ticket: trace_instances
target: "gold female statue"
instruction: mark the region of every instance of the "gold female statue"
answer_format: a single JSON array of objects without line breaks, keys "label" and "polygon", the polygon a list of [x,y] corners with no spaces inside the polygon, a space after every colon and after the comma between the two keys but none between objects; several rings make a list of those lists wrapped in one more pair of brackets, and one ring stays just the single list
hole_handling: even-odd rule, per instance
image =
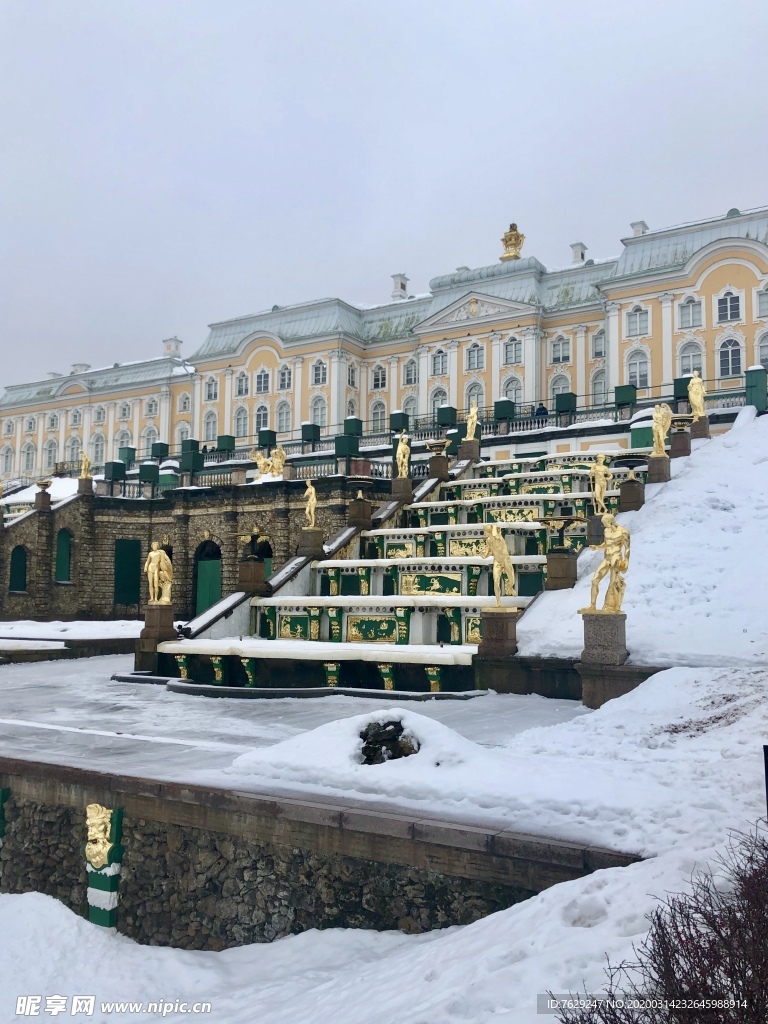
[{"label": "gold female statue", "polygon": [[665,402],[654,406],[652,422],[653,442],[653,450],[652,455],[655,457],[667,457],[665,445],[666,436],[671,424],[672,418],[672,410]]},{"label": "gold female statue", "polygon": [[397,468],[398,478],[407,478],[409,474],[410,448],[409,441],[404,429],[400,436],[395,456]]},{"label": "gold female statue", "polygon": [[171,604],[171,589],[173,581],[173,571],[172,564],[168,555],[160,546],[159,542],[153,541],[145,563],[144,570],[148,578],[149,594],[149,604]]},{"label": "gold female statue", "polygon": [[476,401],[473,399],[467,416],[466,425],[466,431],[465,440],[474,440],[478,421],[478,410]]},{"label": "gold female statue", "polygon": [[308,528],[315,529],[315,516],[317,503],[316,490],[311,480],[307,478],[306,483],[306,491],[305,495],[306,499],[305,514],[307,520]]},{"label": "gold female statue", "polygon": [[693,415],[693,422],[706,417],[704,402],[706,391],[704,383],[701,378],[698,370],[694,370],[687,388],[689,404]]}]

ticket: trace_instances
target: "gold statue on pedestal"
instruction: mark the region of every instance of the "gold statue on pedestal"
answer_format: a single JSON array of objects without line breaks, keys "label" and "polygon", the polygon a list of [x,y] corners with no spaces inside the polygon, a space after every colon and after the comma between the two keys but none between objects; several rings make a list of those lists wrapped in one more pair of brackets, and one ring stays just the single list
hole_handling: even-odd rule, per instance
[{"label": "gold statue on pedestal", "polygon": [[308,524],[306,528],[311,529],[315,529],[315,518],[317,502],[316,490],[311,480],[307,478],[305,497],[306,497],[305,514]]},{"label": "gold statue on pedestal", "polygon": [[671,425],[672,419],[672,410],[665,402],[654,406],[652,421],[653,441],[653,450],[652,455],[655,457],[668,457],[666,451],[665,443],[667,434]]},{"label": "gold statue on pedestal", "polygon": [[80,469],[80,479],[92,479],[92,464],[90,458],[85,450],[81,450],[80,457],[81,468]]},{"label": "gold statue on pedestal", "polygon": [[288,455],[282,445],[278,445],[273,451],[271,457],[265,456],[259,449],[255,447],[248,452],[248,458],[252,461],[256,463],[258,471],[256,479],[263,475],[282,476],[285,463]]},{"label": "gold statue on pedestal", "polygon": [[606,455],[602,454],[597,454],[595,462],[589,471],[590,481],[594,496],[594,509],[596,514],[603,514],[608,511],[605,502],[605,494],[608,484],[613,478],[613,474],[607,465],[605,465]]},{"label": "gold statue on pedestal", "polygon": [[[618,524],[612,514],[603,514],[602,521],[604,532],[604,542],[600,545],[591,545],[593,549],[604,548],[604,557],[593,576],[591,585],[590,606],[578,610],[580,614],[599,612],[609,614],[620,613],[626,586],[624,575],[628,569],[630,553],[630,534],[626,529]],[[603,608],[598,610],[596,606],[598,595],[599,583],[609,573],[609,582],[605,597]]]},{"label": "gold statue on pedestal", "polygon": [[514,568],[504,537],[498,524],[494,523],[484,525],[485,543],[485,552],[484,557],[493,556],[493,577],[494,591],[497,607],[501,607],[501,581],[502,573],[505,577],[505,590],[506,596],[517,596],[515,585],[515,577]]},{"label": "gold statue on pedestal", "polygon": [[465,440],[474,440],[478,422],[478,410],[476,401],[474,398],[471,403],[466,422],[466,429]]},{"label": "gold statue on pedestal", "polygon": [[402,430],[397,446],[395,458],[396,462],[398,479],[409,477],[410,449],[409,440],[404,429]]},{"label": "gold statue on pedestal", "polygon": [[499,261],[503,261],[520,258],[520,253],[526,237],[518,231],[516,223],[511,223],[509,229],[502,238],[502,242],[505,249]]},{"label": "gold statue on pedestal", "polygon": [[162,604],[166,605],[171,603],[171,591],[173,580],[173,570],[170,558],[157,541],[153,541],[145,563],[144,570],[148,579],[150,604]]},{"label": "gold statue on pedestal", "polygon": [[693,423],[702,418],[706,418],[706,414],[704,404],[706,393],[704,382],[701,377],[698,370],[694,370],[687,388],[690,408],[693,415]]},{"label": "gold statue on pedestal", "polygon": [[272,451],[270,472],[275,476],[282,476],[287,456],[286,452],[282,445],[279,445]]}]

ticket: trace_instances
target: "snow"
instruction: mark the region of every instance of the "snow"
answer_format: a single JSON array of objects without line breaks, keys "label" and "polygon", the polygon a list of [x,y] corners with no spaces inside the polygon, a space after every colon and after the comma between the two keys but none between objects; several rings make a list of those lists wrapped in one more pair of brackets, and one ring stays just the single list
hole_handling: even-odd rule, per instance
[{"label": "snow", "polygon": [[[60,477],[53,477],[48,490],[52,503],[77,495],[78,485],[78,478]],[[0,499],[0,503],[9,506],[20,504],[33,504],[39,489],[35,484]]]},{"label": "snow", "polygon": [[[646,505],[639,511],[620,514],[616,519],[631,532],[631,554],[625,600],[627,644],[631,663],[662,666],[681,665],[764,665],[768,663],[768,632],[764,612],[768,599],[768,575],[761,569],[768,515],[768,417],[755,418],[752,406],[741,411],[731,431],[698,445],[689,458],[671,460],[672,481],[646,487]],[[579,577],[575,589],[545,592],[525,614],[516,627],[521,656],[579,657],[583,646],[582,622],[577,610],[589,604],[590,580],[603,552],[584,550],[578,560]]]},{"label": "snow", "polygon": [[77,640],[138,637],[144,625],[142,620],[82,620],[41,622],[30,620],[0,621],[0,638],[32,640]]},{"label": "snow", "polygon": [[21,640],[12,640],[0,639],[0,653],[7,651],[31,651],[61,649],[65,649],[65,644],[62,642],[51,641]]}]

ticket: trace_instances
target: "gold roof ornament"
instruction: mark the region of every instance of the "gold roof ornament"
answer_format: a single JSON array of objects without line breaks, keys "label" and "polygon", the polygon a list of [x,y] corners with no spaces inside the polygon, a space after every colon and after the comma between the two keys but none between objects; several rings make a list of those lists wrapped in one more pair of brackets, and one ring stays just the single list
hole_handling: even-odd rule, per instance
[{"label": "gold roof ornament", "polygon": [[504,249],[499,261],[506,261],[520,258],[521,250],[525,240],[525,236],[519,232],[516,223],[511,223],[509,229],[502,238]]}]

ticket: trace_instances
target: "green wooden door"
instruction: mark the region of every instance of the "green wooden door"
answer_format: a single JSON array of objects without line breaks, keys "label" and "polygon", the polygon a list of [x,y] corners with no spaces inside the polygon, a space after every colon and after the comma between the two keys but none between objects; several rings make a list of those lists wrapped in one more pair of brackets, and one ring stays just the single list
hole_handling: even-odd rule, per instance
[{"label": "green wooden door", "polygon": [[71,535],[67,529],[60,529],[57,534],[55,568],[55,582],[71,582]]},{"label": "green wooden door", "polygon": [[12,550],[10,561],[10,573],[9,590],[12,592],[26,592],[27,586],[27,554],[25,548],[19,545]]},{"label": "green wooden door", "polygon": [[198,561],[197,574],[196,614],[200,614],[221,599],[221,559],[202,559]]},{"label": "green wooden door", "polygon": [[141,541],[137,539],[116,539],[114,553],[114,604],[119,605],[139,605],[140,601],[141,575]]}]

